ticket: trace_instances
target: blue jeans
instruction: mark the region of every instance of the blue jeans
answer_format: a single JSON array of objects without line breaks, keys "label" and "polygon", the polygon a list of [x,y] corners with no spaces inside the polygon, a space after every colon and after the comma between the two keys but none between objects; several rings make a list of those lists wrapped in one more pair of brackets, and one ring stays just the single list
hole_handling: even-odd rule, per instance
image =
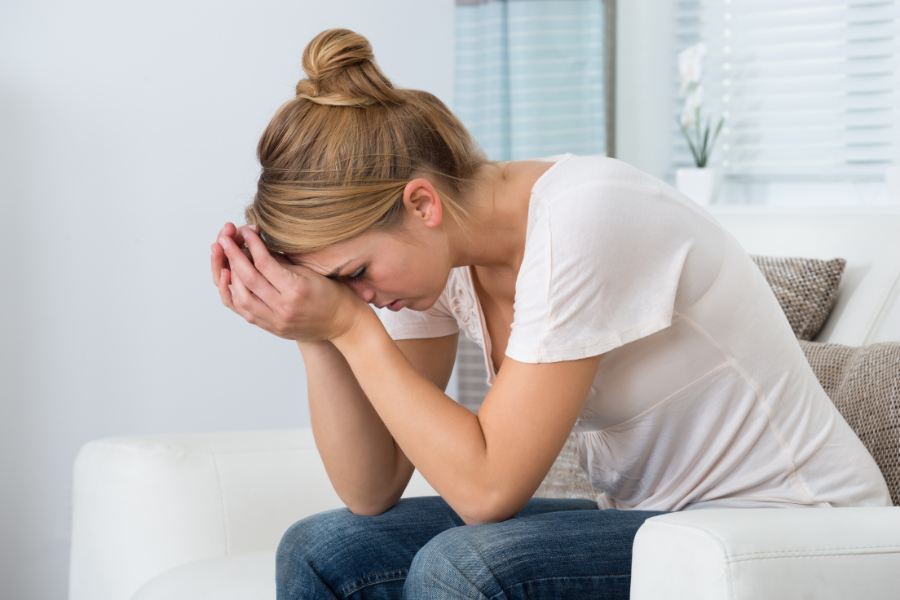
[{"label": "blue jeans", "polygon": [[635,534],[644,520],[661,512],[600,510],[592,500],[533,498],[516,517],[500,523],[467,526],[439,496],[401,499],[393,508],[375,517],[358,516],[345,509],[330,510],[301,520],[287,531],[278,547],[276,572],[277,600],[318,599],[406,599],[410,600],[455,599],[501,600],[572,599],[625,599],[629,598],[632,546]]}]

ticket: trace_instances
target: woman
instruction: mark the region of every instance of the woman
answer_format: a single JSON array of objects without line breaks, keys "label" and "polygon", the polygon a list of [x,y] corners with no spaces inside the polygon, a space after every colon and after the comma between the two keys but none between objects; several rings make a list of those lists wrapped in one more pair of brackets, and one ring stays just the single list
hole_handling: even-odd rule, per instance
[{"label": "woman", "polygon": [[[262,136],[258,150],[262,168],[257,195],[246,216],[250,227],[225,226],[212,250],[213,276],[224,304],[253,324],[298,343],[307,372],[312,429],[331,482],[348,508],[316,515],[293,525],[278,548],[278,598],[627,598],[629,590],[632,539],[643,520],[663,511],[716,507],[777,507],[890,505],[887,487],[875,463],[823,393],[762,275],[739,245],[706,213],[663,183],[611,158],[565,156],[557,160],[491,163],[483,157],[460,122],[430,93],[394,88],[376,66],[367,40],[348,30],[331,30],[318,35],[305,50],[297,97],[281,107]],[[476,416],[443,394],[452,370],[459,329],[483,345],[492,388]],[[583,467],[603,493],[594,501],[530,499],[574,428]],[[441,497],[398,500],[416,467]],[[368,304],[388,308],[382,322]]]}]

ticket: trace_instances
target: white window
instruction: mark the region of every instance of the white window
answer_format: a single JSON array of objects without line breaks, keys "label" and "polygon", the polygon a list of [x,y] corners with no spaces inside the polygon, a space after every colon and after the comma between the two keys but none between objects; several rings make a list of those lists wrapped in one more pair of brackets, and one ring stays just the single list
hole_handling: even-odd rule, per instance
[{"label": "white window", "polygon": [[[865,202],[882,193],[886,168],[900,164],[900,2],[869,0],[687,0],[676,3],[675,51],[702,40],[708,48],[703,64],[703,118],[723,116],[726,120],[710,164],[725,169],[727,202],[760,202],[758,191],[806,192],[807,197],[820,185],[820,193],[846,195],[849,188],[856,202]],[[674,139],[673,168],[692,166],[691,156],[676,123],[684,99],[676,98],[673,116]]]}]

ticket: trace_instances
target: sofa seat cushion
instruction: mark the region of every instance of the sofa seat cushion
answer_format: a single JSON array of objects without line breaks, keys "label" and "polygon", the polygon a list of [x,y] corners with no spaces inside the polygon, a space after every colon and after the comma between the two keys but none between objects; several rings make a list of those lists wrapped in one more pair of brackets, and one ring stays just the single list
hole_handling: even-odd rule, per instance
[{"label": "sofa seat cushion", "polygon": [[272,600],[276,597],[275,578],[275,550],[235,554],[192,562],[169,570],[157,576],[146,583],[137,591],[131,600]]}]

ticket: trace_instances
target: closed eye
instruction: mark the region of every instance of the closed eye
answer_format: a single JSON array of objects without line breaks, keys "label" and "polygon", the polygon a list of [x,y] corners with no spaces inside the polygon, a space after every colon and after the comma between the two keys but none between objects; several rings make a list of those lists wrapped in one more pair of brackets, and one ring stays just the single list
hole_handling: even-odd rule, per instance
[{"label": "closed eye", "polygon": [[367,268],[363,267],[349,277],[350,281],[354,283],[357,283],[363,279],[366,274],[366,269]]}]

